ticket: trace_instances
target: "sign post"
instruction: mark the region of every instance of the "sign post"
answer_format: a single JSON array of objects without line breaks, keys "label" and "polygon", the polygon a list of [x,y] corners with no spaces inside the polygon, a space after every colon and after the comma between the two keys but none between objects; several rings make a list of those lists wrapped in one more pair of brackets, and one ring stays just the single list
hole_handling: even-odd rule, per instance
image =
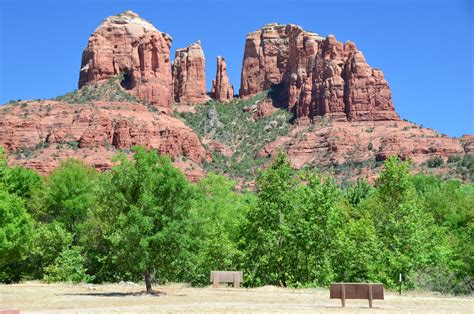
[{"label": "sign post", "polygon": [[401,295],[402,289],[402,273],[399,273],[399,295]]}]

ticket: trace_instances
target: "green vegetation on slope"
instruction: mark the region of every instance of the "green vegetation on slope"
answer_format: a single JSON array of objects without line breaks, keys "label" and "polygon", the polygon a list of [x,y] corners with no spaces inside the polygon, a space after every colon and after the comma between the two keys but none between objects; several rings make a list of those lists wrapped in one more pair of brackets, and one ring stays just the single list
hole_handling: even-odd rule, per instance
[{"label": "green vegetation on slope", "polygon": [[75,103],[79,104],[88,103],[92,101],[104,101],[127,102],[138,102],[136,98],[123,89],[120,85],[120,83],[123,79],[123,75],[119,75],[109,79],[104,83],[88,85],[83,86],[81,89],[70,92],[62,96],[59,96],[54,99],[55,100],[61,101],[73,104]]},{"label": "green vegetation on slope", "polygon": [[206,139],[218,141],[228,146],[234,153],[231,158],[218,153],[213,154],[213,161],[209,163],[204,163],[204,168],[209,171],[222,174],[227,174],[234,178],[255,179],[258,168],[268,161],[268,157],[261,158],[256,155],[264,146],[281,136],[287,135],[293,126],[289,122],[292,115],[285,110],[280,110],[266,117],[254,121],[253,117],[254,113],[250,107],[267,98],[268,92],[263,92],[249,99],[237,99],[227,103],[221,103],[214,101],[210,101],[205,104],[196,106],[196,113],[177,113],[178,116],[200,136],[201,140]]}]

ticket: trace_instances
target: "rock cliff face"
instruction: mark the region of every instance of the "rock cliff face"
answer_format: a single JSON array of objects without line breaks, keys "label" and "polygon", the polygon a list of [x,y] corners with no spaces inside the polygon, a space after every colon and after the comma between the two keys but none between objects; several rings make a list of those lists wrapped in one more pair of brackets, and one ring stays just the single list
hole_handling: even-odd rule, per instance
[{"label": "rock cliff face", "polygon": [[304,31],[300,26],[290,25],[267,24],[261,30],[247,34],[241,77],[240,96],[246,98],[254,95],[261,91],[272,88],[277,90],[275,100],[295,113],[299,121],[304,121],[319,116],[331,116],[337,121],[362,121],[399,120],[392,103],[390,89],[381,71],[370,67],[361,53],[352,42],[342,43],[338,42],[334,36],[330,35],[324,38],[314,33]]},{"label": "rock cliff face", "polygon": [[152,24],[130,11],[106,18],[91,36],[82,56],[79,84],[79,88],[87,84],[103,82],[113,76],[124,74],[122,86],[139,99],[150,102],[159,107],[171,107],[172,99],[172,83],[170,63],[170,48],[172,40],[170,36],[157,30]]},{"label": "rock cliff face", "polygon": [[15,155],[20,163],[33,168],[43,173],[51,171],[62,159],[69,157],[81,158],[94,167],[101,169],[109,169],[112,164],[110,158],[122,149],[126,150],[133,146],[138,145],[156,149],[161,153],[177,158],[184,156],[198,167],[202,160],[207,158],[207,154],[195,133],[181,121],[168,115],[152,111],[142,104],[122,102],[94,102],[90,104],[71,104],[55,101],[32,101],[14,105],[8,105],[0,107],[0,143],[10,154]]},{"label": "rock cliff face", "polygon": [[227,67],[224,57],[218,56],[217,61],[216,76],[212,83],[212,89],[211,93],[214,99],[220,102],[225,102],[229,101],[233,99],[234,90],[232,85],[231,85],[226,71]]},{"label": "rock cliff face", "polygon": [[172,68],[172,74],[174,86],[174,101],[187,104],[196,104],[206,102],[209,98],[206,93],[205,60],[204,54],[200,43],[199,41],[188,46],[188,47],[176,50],[175,59]]}]

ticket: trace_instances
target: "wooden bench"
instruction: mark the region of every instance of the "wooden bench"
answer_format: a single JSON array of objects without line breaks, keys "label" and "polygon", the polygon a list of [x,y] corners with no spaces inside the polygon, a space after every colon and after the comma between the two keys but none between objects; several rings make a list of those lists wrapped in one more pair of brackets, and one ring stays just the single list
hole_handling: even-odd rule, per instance
[{"label": "wooden bench", "polygon": [[241,283],[243,280],[243,272],[241,271],[211,271],[210,276],[210,281],[212,282],[212,286],[213,288],[217,288],[219,287],[219,283],[233,283],[234,288],[239,288]]},{"label": "wooden bench", "polygon": [[332,283],[330,287],[330,299],[341,299],[342,307],[345,307],[345,299],[368,299],[369,303],[369,307],[372,308],[372,304],[374,299],[380,300],[384,300],[384,291],[383,284],[377,283]]}]

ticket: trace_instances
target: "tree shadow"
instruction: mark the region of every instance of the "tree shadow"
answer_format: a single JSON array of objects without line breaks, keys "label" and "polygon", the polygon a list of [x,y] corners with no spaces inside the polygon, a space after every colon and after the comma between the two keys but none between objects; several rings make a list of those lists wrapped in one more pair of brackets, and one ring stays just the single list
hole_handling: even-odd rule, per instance
[{"label": "tree shadow", "polygon": [[77,293],[69,293],[63,294],[61,295],[76,296],[87,296],[106,297],[117,297],[138,296],[159,296],[166,295],[166,293],[165,292],[155,291],[148,292],[144,291],[139,291],[141,292],[99,292]]}]

